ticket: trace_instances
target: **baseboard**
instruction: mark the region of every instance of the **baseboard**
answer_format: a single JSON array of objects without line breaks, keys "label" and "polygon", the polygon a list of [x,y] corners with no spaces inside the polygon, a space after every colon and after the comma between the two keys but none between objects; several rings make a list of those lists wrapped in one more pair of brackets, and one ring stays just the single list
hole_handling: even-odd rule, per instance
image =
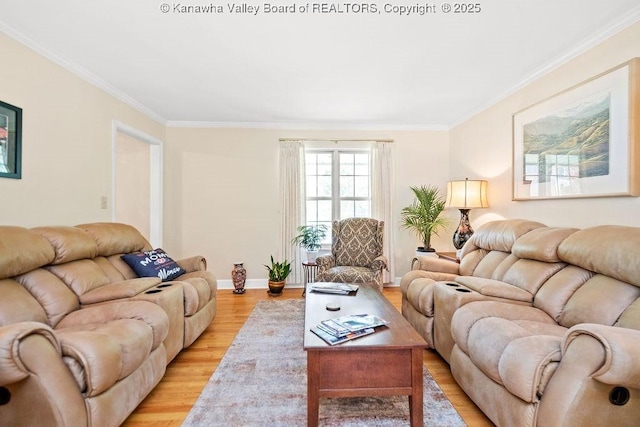
[{"label": "baseboard", "polygon": [[[245,289],[268,289],[268,283],[267,279],[248,279],[245,283]],[[217,281],[218,285],[218,289],[227,289],[231,290],[235,289],[232,280],[228,279],[221,279]],[[303,284],[299,283],[287,283],[285,288],[294,289],[303,289]],[[388,287],[398,287],[400,282],[400,278],[395,278],[394,283],[387,283],[383,286]]]}]

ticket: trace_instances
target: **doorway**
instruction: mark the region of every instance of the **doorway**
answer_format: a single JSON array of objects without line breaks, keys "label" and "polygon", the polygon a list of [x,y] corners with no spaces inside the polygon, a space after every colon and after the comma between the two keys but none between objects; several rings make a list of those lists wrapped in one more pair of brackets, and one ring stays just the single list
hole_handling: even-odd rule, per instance
[{"label": "doorway", "polygon": [[112,221],[131,225],[138,229],[154,248],[162,247],[162,156],[163,142],[122,123],[114,121],[113,127],[112,148],[113,153],[112,158]]}]

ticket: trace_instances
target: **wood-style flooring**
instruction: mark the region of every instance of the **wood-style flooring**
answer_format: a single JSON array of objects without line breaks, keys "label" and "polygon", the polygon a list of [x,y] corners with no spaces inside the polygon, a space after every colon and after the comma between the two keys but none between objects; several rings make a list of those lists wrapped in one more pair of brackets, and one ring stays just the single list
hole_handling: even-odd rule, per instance
[{"label": "wood-style flooring", "polygon": [[[213,322],[195,343],[183,351],[168,365],[166,374],[158,385],[127,419],[123,425],[127,427],[168,426],[180,426],[236,335],[253,309],[257,301],[272,299],[265,290],[249,289],[242,295],[236,295],[230,290],[218,290],[217,313]],[[424,364],[452,403],[465,422],[470,427],[493,425],[457,385],[451,375],[447,364],[434,351],[428,350],[424,352]],[[401,290],[397,288],[385,288],[384,294],[399,311],[401,306]],[[284,289],[283,295],[277,298],[301,298],[302,289]]]}]

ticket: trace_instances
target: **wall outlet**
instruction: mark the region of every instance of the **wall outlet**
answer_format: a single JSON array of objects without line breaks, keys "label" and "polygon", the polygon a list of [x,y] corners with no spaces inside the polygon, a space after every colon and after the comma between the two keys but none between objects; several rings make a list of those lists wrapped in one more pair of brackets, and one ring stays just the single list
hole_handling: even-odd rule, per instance
[{"label": "wall outlet", "polygon": [[101,209],[107,209],[108,207],[108,200],[107,196],[101,196]]}]

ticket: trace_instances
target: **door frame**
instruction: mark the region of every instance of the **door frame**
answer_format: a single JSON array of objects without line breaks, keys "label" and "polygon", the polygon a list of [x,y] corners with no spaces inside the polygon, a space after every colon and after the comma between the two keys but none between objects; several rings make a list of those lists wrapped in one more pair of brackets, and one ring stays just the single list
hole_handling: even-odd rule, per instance
[{"label": "door frame", "polygon": [[163,150],[164,143],[160,140],[121,122],[114,120],[112,124],[112,190],[111,219],[115,222],[116,212],[116,182],[117,178],[116,157],[116,149],[118,133],[122,133],[145,143],[149,144],[150,148],[150,229],[149,243],[155,248],[161,247],[163,239]]}]

